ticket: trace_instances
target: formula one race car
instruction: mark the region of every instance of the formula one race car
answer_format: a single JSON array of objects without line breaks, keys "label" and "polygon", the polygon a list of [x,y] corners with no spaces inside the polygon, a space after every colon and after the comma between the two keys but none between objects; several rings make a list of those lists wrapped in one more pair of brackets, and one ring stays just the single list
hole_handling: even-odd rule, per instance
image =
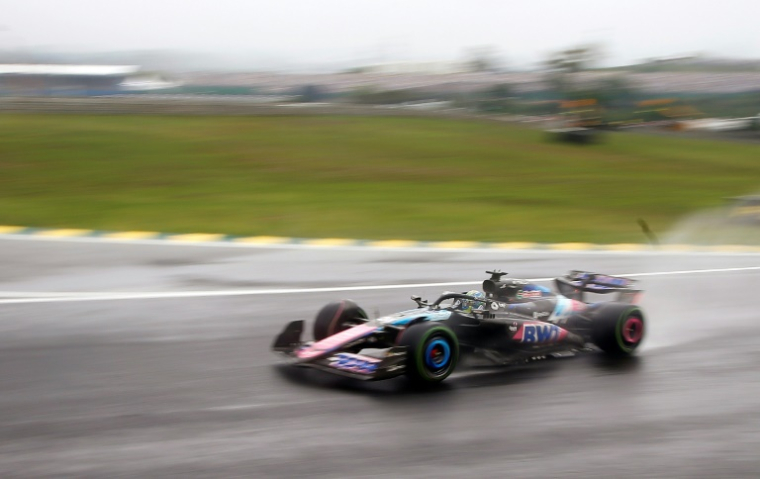
[{"label": "formula one race car", "polygon": [[[631,355],[642,341],[645,328],[644,313],[635,305],[642,293],[630,279],[575,270],[555,279],[556,291],[522,280],[501,278],[507,273],[488,271],[491,277],[483,282],[483,290],[464,293],[446,292],[431,304],[413,295],[417,308],[371,320],[355,302],[344,300],[330,303],[318,312],[313,329],[314,341],[301,341],[305,321],[292,321],[274,341],[273,350],[286,355],[294,365],[309,367],[364,380],[378,380],[404,375],[416,383],[438,383],[453,373],[461,354],[477,355],[490,363],[503,365],[527,361],[539,357],[571,355],[577,351],[597,348],[614,357]],[[613,301],[587,302],[588,296],[601,297],[609,294]]]}]

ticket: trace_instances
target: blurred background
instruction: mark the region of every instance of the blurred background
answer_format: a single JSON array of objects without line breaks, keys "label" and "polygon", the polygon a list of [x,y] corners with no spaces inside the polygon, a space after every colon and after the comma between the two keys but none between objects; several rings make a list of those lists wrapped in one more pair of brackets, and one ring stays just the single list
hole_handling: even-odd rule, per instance
[{"label": "blurred background", "polygon": [[[758,477],[760,461],[757,293],[760,244],[760,6],[757,0],[696,1],[522,0],[0,0],[0,477]],[[444,289],[476,288],[489,268],[540,282],[576,269],[640,278],[647,318],[646,339],[638,355],[618,363],[590,354],[501,368],[458,370],[441,388],[425,392],[408,389],[403,381],[358,383],[280,367],[270,350],[272,340],[290,320],[310,320],[324,304],[350,295],[374,317],[411,308],[410,293],[433,299]]]},{"label": "blurred background", "polygon": [[[756,145],[760,137],[760,46],[752,20],[759,8],[751,2],[733,0],[717,5],[682,1],[611,4],[597,1],[506,3],[489,1],[390,2],[278,2],[134,1],[124,4],[78,0],[66,3],[41,0],[6,4],[0,30],[0,107],[6,140],[5,163],[18,162],[4,177],[5,216],[0,223],[37,227],[75,227],[108,230],[157,228],[179,233],[205,231],[223,234],[432,240],[650,242],[638,225],[660,234],[658,241],[686,243],[755,243],[757,187]],[[403,204],[389,191],[418,186],[425,194]],[[172,181],[131,178],[120,170],[140,167]],[[40,168],[49,176],[46,200],[35,194]],[[483,220],[495,214],[504,219],[501,228],[489,227]],[[195,222],[175,216],[178,209],[194,211]],[[428,187],[435,176],[446,195]],[[719,143],[678,143],[695,137]],[[451,215],[468,218],[459,223],[446,221]],[[100,164],[94,157],[122,159]],[[36,137],[45,130],[44,146]]]}]

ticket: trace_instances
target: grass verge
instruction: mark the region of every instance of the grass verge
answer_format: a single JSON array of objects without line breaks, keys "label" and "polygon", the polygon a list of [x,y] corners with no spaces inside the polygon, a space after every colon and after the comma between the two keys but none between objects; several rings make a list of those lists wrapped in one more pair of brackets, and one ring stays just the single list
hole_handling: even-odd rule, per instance
[{"label": "grass verge", "polygon": [[502,123],[425,118],[355,117],[185,117],[57,115],[0,115],[0,224],[116,230],[153,230],[171,232],[218,232],[230,234],[425,240],[644,242],[636,220],[643,217],[655,231],[664,231],[689,212],[724,205],[723,197],[751,193],[760,187],[760,149],[757,145],[613,133],[600,144],[586,147],[547,142],[542,132]]}]

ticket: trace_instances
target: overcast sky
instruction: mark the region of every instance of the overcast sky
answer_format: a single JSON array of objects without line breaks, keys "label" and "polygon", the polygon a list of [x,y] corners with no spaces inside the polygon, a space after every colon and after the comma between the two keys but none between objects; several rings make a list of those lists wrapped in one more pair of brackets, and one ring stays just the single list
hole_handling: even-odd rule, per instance
[{"label": "overcast sky", "polygon": [[473,47],[489,46],[513,67],[529,67],[543,60],[549,52],[592,41],[603,46],[606,65],[624,64],[646,58],[696,53],[739,58],[760,58],[760,0],[301,0],[0,0],[0,50],[45,48],[60,51],[157,50],[199,51],[264,58],[285,63],[320,63],[449,60],[461,59]]}]

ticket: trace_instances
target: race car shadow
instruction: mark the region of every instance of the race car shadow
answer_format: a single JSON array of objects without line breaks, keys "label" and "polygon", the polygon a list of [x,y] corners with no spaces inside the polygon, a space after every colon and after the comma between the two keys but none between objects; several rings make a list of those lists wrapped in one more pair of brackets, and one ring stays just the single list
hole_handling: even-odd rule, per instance
[{"label": "race car shadow", "polygon": [[500,365],[481,365],[465,366],[459,369],[450,380],[458,387],[467,388],[497,387],[514,385],[533,381],[544,380],[556,374],[563,367],[562,362],[567,361],[549,360],[542,360],[522,364]]},{"label": "race car shadow", "polygon": [[633,373],[640,369],[643,363],[641,356],[615,357],[611,357],[604,354],[595,354],[589,356],[588,361],[591,366],[605,372],[612,374],[616,374]]},{"label": "race car shadow", "polygon": [[559,363],[565,361],[547,360],[519,365],[501,366],[463,366],[444,382],[432,385],[415,385],[403,377],[379,381],[364,381],[338,376],[317,370],[293,367],[285,364],[275,366],[277,373],[288,382],[303,387],[323,389],[331,389],[351,393],[357,393],[379,397],[388,396],[436,394],[442,394],[463,388],[495,387],[511,385],[545,379],[553,375],[562,367]]},{"label": "race car shadow", "polygon": [[357,393],[381,396],[388,395],[397,395],[404,392],[413,393],[424,393],[445,391],[451,388],[445,382],[428,388],[416,388],[403,377],[399,377],[380,381],[364,381],[335,375],[312,369],[295,367],[285,364],[275,365],[275,369],[282,378],[295,385],[302,387],[315,389],[328,389],[350,393]]},{"label": "race car shadow", "polygon": [[509,386],[536,381],[547,380],[556,375],[570,373],[584,369],[595,369],[607,374],[628,374],[635,373],[643,363],[639,357],[612,358],[600,353],[591,353],[568,358],[540,360],[516,365],[473,365],[465,362],[448,378],[442,383],[431,385],[415,385],[403,377],[379,381],[364,381],[335,375],[312,369],[295,367],[285,364],[276,365],[275,369],[279,375],[290,383],[301,387],[333,390],[379,397],[391,396],[396,397],[407,395],[442,394],[460,389]]},{"label": "race car shadow", "polygon": [[547,381],[556,376],[567,377],[586,374],[582,371],[594,370],[601,371],[605,374],[633,374],[639,369],[642,363],[639,357],[612,358],[602,353],[587,353],[573,357],[544,359],[525,363],[500,366],[474,366],[461,368],[446,381],[454,387],[459,388],[475,388],[513,386],[530,382]]}]

